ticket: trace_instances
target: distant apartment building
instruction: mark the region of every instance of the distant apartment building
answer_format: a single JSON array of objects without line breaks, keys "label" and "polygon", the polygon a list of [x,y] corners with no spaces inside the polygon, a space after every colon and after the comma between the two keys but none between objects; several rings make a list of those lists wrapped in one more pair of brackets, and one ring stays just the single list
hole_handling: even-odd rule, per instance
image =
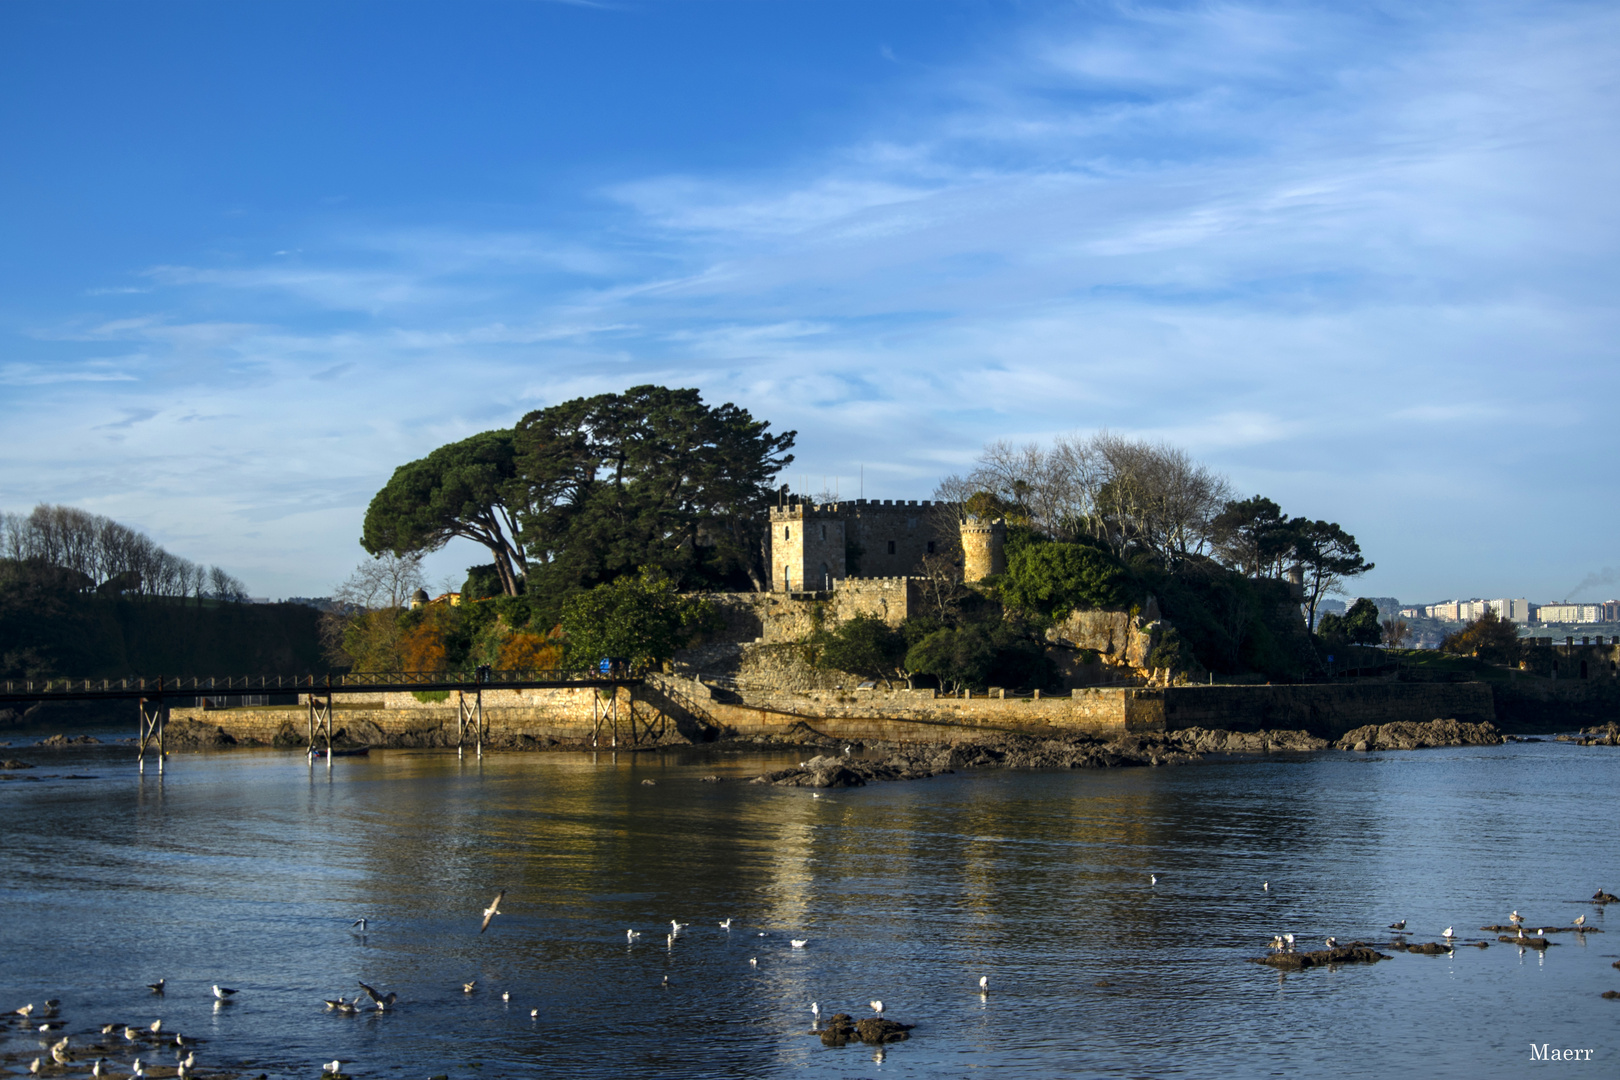
[{"label": "distant apartment building", "polygon": [[1620,621],[1616,616],[1620,616],[1620,602],[1612,601],[1603,603],[1572,603],[1568,602],[1539,605],[1538,618],[1541,623],[1593,623],[1615,621]]},{"label": "distant apartment building", "polygon": [[1498,617],[1522,624],[1529,622],[1533,619],[1533,607],[1526,598],[1504,598],[1489,600],[1476,599],[1466,600],[1454,600],[1436,604],[1403,609],[1402,614],[1408,617],[1423,617],[1452,622],[1469,622],[1479,619],[1488,611],[1496,613]]}]

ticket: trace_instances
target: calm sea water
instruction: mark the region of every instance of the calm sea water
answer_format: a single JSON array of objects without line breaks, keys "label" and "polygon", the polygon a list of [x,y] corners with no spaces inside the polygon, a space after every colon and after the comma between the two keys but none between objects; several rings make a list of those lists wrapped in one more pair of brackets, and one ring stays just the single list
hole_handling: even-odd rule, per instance
[{"label": "calm sea water", "polygon": [[[0,751],[39,763],[35,772],[98,777],[0,783],[0,1009],[56,996],[77,1043],[106,1022],[164,1024],[203,1040],[201,1066],[308,1078],[335,1057],[352,1076],[778,1077],[1294,1077],[1617,1075],[1620,1003],[1598,996],[1620,986],[1620,915],[1581,902],[1600,887],[1620,892],[1620,750],[1544,744],[1076,773],[972,773],[821,794],[740,783],[787,757],[492,755],[483,760],[396,750],[309,767],[300,755],[255,750],[172,757],[166,776],[137,776],[128,747]],[[1449,926],[1492,947],[1287,975],[1250,963],[1274,933],[1383,940],[1400,917],[1422,942]],[[874,996],[916,1031],[880,1056],[871,1047],[825,1048],[810,1033],[810,1003],[860,1016]],[[1522,951],[1479,931],[1517,908],[1533,923],[1568,924],[1580,913],[1608,934],[1561,935],[1545,954]],[[346,1018],[323,1010],[321,998],[354,993],[358,979],[402,996],[394,1010]],[[1530,1043],[1594,1049],[1590,1064],[1531,1063]],[[480,908],[503,887],[506,911],[480,936]],[[39,1037],[11,1025],[6,1050],[36,1052]],[[229,1007],[212,1009],[213,982],[241,991]],[[161,975],[169,984],[162,999],[142,989]],[[691,925],[668,943],[671,918]]]}]

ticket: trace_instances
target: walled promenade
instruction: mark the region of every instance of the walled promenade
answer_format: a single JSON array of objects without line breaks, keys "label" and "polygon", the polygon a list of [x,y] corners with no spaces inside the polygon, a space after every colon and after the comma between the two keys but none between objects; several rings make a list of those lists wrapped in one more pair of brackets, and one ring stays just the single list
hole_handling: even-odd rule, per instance
[{"label": "walled promenade", "polygon": [[[947,696],[933,690],[827,690],[740,693],[711,687],[695,680],[654,675],[641,687],[620,691],[615,709],[592,688],[490,691],[483,696],[489,746],[530,748],[589,745],[594,735],[605,745],[614,729],[601,718],[616,711],[618,745],[657,745],[712,741],[725,738],[794,740],[812,738],[933,744],[990,732],[1039,734],[1089,733],[1102,737],[1199,727],[1235,730],[1304,730],[1330,740],[1362,725],[1447,718],[1473,723],[1497,719],[1491,689],[1484,683],[1404,683],[1085,688],[1058,695],[1027,697]],[[352,742],[382,746],[455,746],[458,712],[455,694],[446,702],[421,702],[408,693],[335,700],[334,727]],[[240,742],[303,746],[308,729],[305,706],[274,708],[174,709],[171,718],[218,726]]]}]

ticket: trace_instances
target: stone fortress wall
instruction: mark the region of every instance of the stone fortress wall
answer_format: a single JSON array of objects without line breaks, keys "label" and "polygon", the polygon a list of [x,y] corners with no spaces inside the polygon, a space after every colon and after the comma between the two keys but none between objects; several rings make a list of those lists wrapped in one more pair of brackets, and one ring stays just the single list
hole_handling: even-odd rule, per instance
[{"label": "stone fortress wall", "polygon": [[[769,556],[773,592],[829,591],[834,582],[847,578],[898,577],[917,573],[924,557],[954,552],[963,538],[954,504],[919,501],[859,499],[821,505],[794,497],[769,510]],[[982,564],[988,567],[993,562],[987,547],[1004,542],[1004,526],[994,537],[987,532],[981,545],[988,550]],[[985,573],[967,579],[981,580]]]}]

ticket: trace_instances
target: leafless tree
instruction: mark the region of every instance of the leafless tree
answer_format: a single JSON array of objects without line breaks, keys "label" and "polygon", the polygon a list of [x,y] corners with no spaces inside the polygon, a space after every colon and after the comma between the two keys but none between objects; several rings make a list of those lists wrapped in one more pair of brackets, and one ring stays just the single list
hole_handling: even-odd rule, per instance
[{"label": "leafless tree", "polygon": [[[106,586],[117,593],[180,599],[199,595],[205,572],[196,564],[167,552],[149,537],[108,518],[72,507],[40,504],[26,517],[9,513],[0,520],[0,556],[19,561],[35,561],[77,572],[93,584]],[[245,595],[245,587],[232,577],[237,591]]]}]

